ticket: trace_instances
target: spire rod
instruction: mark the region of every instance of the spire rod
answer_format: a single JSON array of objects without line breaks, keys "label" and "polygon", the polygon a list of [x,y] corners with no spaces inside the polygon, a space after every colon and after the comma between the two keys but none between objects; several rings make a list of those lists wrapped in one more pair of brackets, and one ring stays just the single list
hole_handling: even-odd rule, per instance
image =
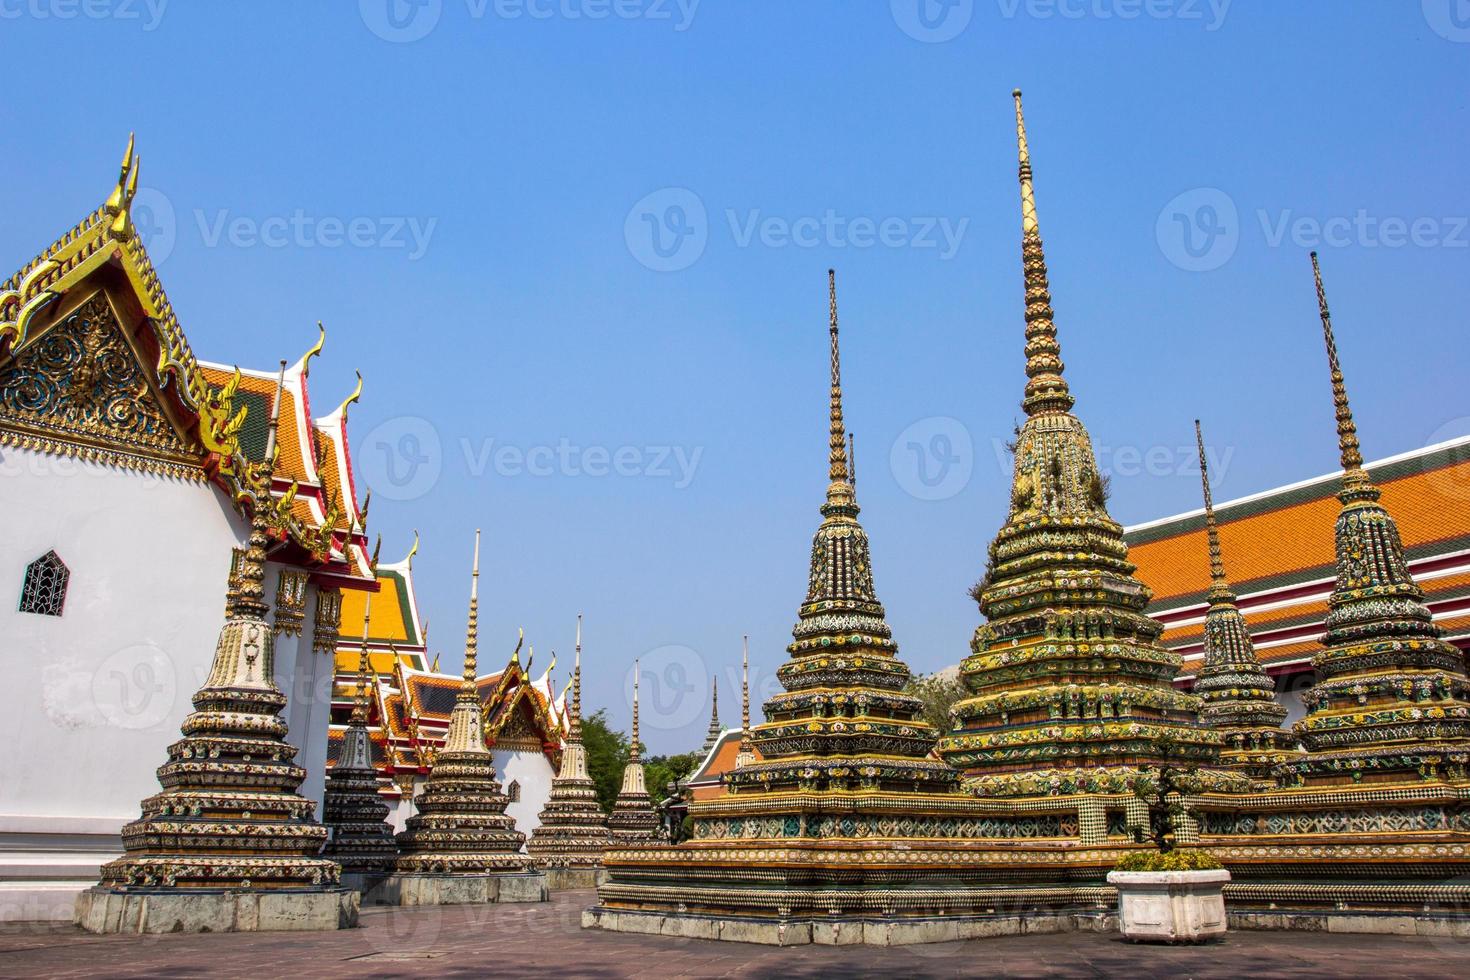
[{"label": "spire rod", "polygon": [[1341,465],[1352,480],[1355,473],[1361,476],[1363,463],[1359,442],[1339,361],[1336,343],[1318,260],[1318,253],[1314,251],[1310,254],[1320,314],[1328,357],[1336,417]]},{"label": "spire rod", "polygon": [[581,742],[581,661],[582,639],[582,613],[577,615],[573,677],[572,682],[572,699],[569,741]]},{"label": "spire rod", "polygon": [[1195,425],[1204,503],[1212,585],[1210,591],[1212,599],[1218,596],[1228,598],[1229,588],[1224,568],[1217,523],[1213,505],[1212,494],[1209,481],[1208,466],[1200,421],[1196,418]]},{"label": "spire rod", "polygon": [[750,727],[749,693],[748,680],[748,635],[743,635],[742,675],[742,745],[749,735]]},{"label": "spire rod", "polygon": [[829,269],[830,402],[829,411],[829,479],[833,482],[850,483],[842,407],[838,313],[835,282],[835,269]]},{"label": "spire rod", "polygon": [[636,763],[640,760],[639,739],[639,693],[640,667],[639,660],[635,658],[635,667],[633,685],[632,718],[632,729],[630,751],[630,762]]},{"label": "spire rod", "polygon": [[1074,400],[1063,377],[1064,370],[1051,304],[1048,277],[1036,209],[1031,164],[1020,90],[1012,91],[1015,102],[1023,233],[1023,274],[1025,289],[1025,331],[1028,380],[1022,405],[1030,417],[1045,412],[1071,410]]},{"label": "spire rod", "polygon": [[474,691],[477,667],[478,623],[478,585],[480,558],[480,539],[481,531],[477,528],[475,532],[475,539],[472,569],[472,575],[462,686],[462,690],[478,698]]}]

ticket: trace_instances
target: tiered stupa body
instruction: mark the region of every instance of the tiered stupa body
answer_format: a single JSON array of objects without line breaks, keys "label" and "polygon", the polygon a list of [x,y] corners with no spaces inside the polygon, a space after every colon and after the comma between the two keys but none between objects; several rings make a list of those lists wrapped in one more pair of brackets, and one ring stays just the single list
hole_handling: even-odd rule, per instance
[{"label": "tiered stupa body", "polygon": [[578,616],[576,654],[573,672],[569,728],[558,775],[553,781],[548,800],[539,817],[540,822],[526,846],[537,867],[545,869],[552,888],[585,888],[594,886],[602,866],[604,852],[612,842],[608,819],[598,800],[595,784],[589,775],[581,728],[581,675],[580,670],[581,620]]},{"label": "tiered stupa body", "polygon": [[274,639],[262,586],[268,541],[269,486],[274,464],[276,421],[273,417],[264,465],[256,476],[248,546],[229,591],[229,604],[207,680],[193,697],[194,710],[181,725],[182,738],[169,746],[169,760],[157,770],[162,791],[142,801],[142,818],[123,827],[124,856],[102,867],[100,885],[78,897],[77,923],[92,932],[251,931],[258,929],[333,929],[356,924],[357,894],[339,887],[340,866],[318,856],[329,832],[314,820],[315,804],[297,792],[307,773],[293,761],[298,750],[286,740],[287,726],[279,714],[289,701],[274,680]]},{"label": "tiered stupa body", "polygon": [[651,797],[647,790],[644,769],[641,759],[641,748],[639,730],[639,666],[635,660],[632,713],[632,733],[629,760],[624,769],[621,787],[608,823],[617,844],[633,844],[654,840],[660,822]]},{"label": "tiered stupa body", "polygon": [[371,674],[368,641],[372,597],[369,593],[365,607],[363,636],[353,710],[336,762],[327,773],[324,792],[323,821],[332,834],[322,854],[342,866],[345,884],[365,890],[393,870],[398,853],[398,846],[392,829],[387,822],[390,808],[379,793],[378,775],[372,761],[370,736],[367,728],[369,699],[368,692]]},{"label": "tiered stupa body", "polygon": [[401,852],[384,898],[404,905],[471,904],[493,901],[541,901],[546,899],[546,883],[522,849],[526,839],[506,813],[509,801],[496,777],[493,756],[484,743],[480,700],[475,687],[477,648],[479,534],[477,530],[462,684],[451,713],[444,745],[435,756],[429,777],[415,802],[417,811],[397,838]]},{"label": "tiered stupa body", "polygon": [[1236,596],[1226,575],[1209,481],[1208,467],[1200,425],[1196,422],[1211,576],[1204,633],[1204,657],[1193,689],[1202,700],[1201,719],[1225,736],[1221,762],[1256,778],[1270,778],[1273,767],[1296,756],[1291,734],[1280,727],[1288,711],[1276,698],[1275,685],[1257,657],[1244,617],[1236,604]]},{"label": "tiered stupa body", "polygon": [[[1071,410],[1074,401],[1064,377],[1036,208],[1019,90],[1015,95],[1023,224],[1027,381],[1022,405],[1027,417],[1016,438],[1014,479],[1008,519],[989,548],[989,566],[977,594],[986,621],[975,633],[960,673],[973,695],[953,707],[961,726],[939,742],[942,756],[967,774],[966,784],[980,796],[1011,797],[1081,793],[1128,794],[1141,769],[1165,763],[1208,766],[1218,759],[1222,736],[1199,723],[1199,699],[1171,686],[1182,659],[1156,642],[1163,628],[1144,613],[1151,593],[1133,574],[1121,528],[1106,512],[1107,484],[1098,469],[1088,432]],[[1202,767],[1193,777],[1198,788],[1245,787],[1242,776]]]},{"label": "tiered stupa body", "polygon": [[1285,766],[1281,774],[1287,781],[1320,784],[1390,781],[1406,777],[1465,779],[1470,761],[1470,687],[1461,650],[1443,640],[1408,569],[1397,527],[1364,468],[1315,252],[1312,261],[1331,376],[1344,477],[1335,531],[1337,576],[1321,650],[1312,660],[1319,681],[1303,697],[1308,714],[1293,727],[1309,754]]}]

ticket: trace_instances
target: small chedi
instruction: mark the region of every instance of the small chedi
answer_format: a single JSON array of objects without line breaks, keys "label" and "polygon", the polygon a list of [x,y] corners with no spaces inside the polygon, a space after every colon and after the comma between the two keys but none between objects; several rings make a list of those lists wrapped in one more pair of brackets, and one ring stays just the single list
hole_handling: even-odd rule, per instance
[{"label": "small chedi", "polygon": [[607,822],[617,844],[630,844],[651,841],[655,838],[660,820],[654,809],[653,800],[646,787],[645,772],[641,760],[641,748],[639,728],[639,688],[640,672],[639,663],[635,660],[634,671],[630,757],[624,769],[621,787]]},{"label": "small chedi", "polygon": [[1424,595],[1409,573],[1398,530],[1365,469],[1338,354],[1317,255],[1311,257],[1333,393],[1343,479],[1336,530],[1337,575],[1321,650],[1312,660],[1318,681],[1303,698],[1308,714],[1293,729],[1309,752],[1283,769],[1287,780],[1316,786],[1386,782],[1407,777],[1465,780],[1470,759],[1470,687],[1461,650],[1442,639],[1424,603]]},{"label": "small chedi", "polygon": [[100,884],[77,897],[76,922],[91,933],[337,929],[357,924],[358,893],[339,887],[340,866],[317,856],[329,832],[313,819],[314,803],[296,792],[307,773],[293,762],[297,749],[286,741],[287,727],[279,714],[288,702],[274,679],[274,639],[263,589],[271,507],[269,490],[276,452],[277,413],[273,412],[265,459],[253,475],[248,548],[240,561],[208,678],[193,698],[194,709],[181,724],[182,738],[169,747],[169,759],[157,770],[162,791],[142,801],[142,817],[123,828],[124,856],[102,867]]},{"label": "small chedi", "polygon": [[385,881],[378,900],[389,904],[426,905],[543,901],[548,897],[545,876],[534,869],[530,858],[522,852],[525,838],[505,811],[509,801],[497,780],[493,756],[484,743],[480,701],[476,689],[479,554],[480,534],[476,533],[463,674],[444,744],[434,758],[432,770],[416,803],[418,811],[397,838],[401,852],[393,874]]},{"label": "small chedi", "polygon": [[578,619],[569,724],[558,775],[553,781],[548,800],[540,815],[540,822],[527,844],[527,850],[537,867],[544,870],[550,888],[589,888],[596,884],[602,867],[603,854],[612,841],[607,816],[600,807],[594,782],[589,776],[581,726],[581,615]]},{"label": "small chedi", "polygon": [[1201,719],[1225,736],[1221,762],[1256,778],[1269,779],[1276,765],[1296,756],[1293,737],[1281,727],[1288,710],[1277,700],[1274,683],[1259,660],[1225,570],[1209,479],[1209,473],[1200,422],[1195,423],[1201,474],[1211,579],[1204,633],[1204,657],[1193,691],[1202,698]]},{"label": "small chedi", "polygon": [[[391,808],[380,796],[378,774],[373,764],[370,737],[367,727],[371,670],[367,640],[371,621],[371,596],[369,592],[365,604],[362,646],[360,652],[352,713],[335,762],[326,775],[322,820],[332,834],[322,854],[342,866],[344,885],[364,892],[392,871],[398,854],[398,845],[387,819]],[[375,552],[373,564],[374,572],[377,565]]]},{"label": "small chedi", "polygon": [[705,741],[700,750],[701,755],[707,755],[715,747],[724,731],[719,720],[718,701],[718,679],[714,678],[711,685],[711,718]]}]

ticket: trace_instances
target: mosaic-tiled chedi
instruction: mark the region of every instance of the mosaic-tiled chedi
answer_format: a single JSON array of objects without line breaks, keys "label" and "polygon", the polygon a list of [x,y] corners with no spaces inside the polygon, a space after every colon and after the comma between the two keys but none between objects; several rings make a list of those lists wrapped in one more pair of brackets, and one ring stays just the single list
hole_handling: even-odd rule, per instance
[{"label": "mosaic-tiled chedi", "polygon": [[[103,866],[99,891],[152,894],[281,892],[312,893],[339,892],[340,866],[317,856],[329,832],[314,820],[314,803],[297,792],[307,772],[293,762],[297,749],[286,741],[287,727],[280,715],[288,700],[274,680],[274,639],[263,589],[266,552],[270,540],[268,490],[275,457],[275,424],[273,419],[265,461],[252,476],[257,495],[248,501],[251,517],[247,552],[241,560],[208,678],[192,699],[195,710],[181,723],[182,738],[169,746],[169,759],[157,770],[162,791],[142,801],[142,817],[122,829],[124,856]],[[154,927],[95,919],[106,899],[86,892],[78,903],[79,922],[97,932]],[[235,916],[221,928],[260,928]],[[179,930],[199,928],[197,916],[180,918]],[[331,914],[328,929],[339,926],[337,914]],[[161,916],[164,905],[149,906]]]},{"label": "mosaic-tiled chedi", "polygon": [[[540,821],[526,848],[539,868],[554,870],[594,872],[602,867],[603,853],[612,841],[607,818],[598,801],[595,784],[589,775],[581,724],[581,616],[578,620],[568,731],[558,775],[553,781],[548,800],[539,817]],[[575,884],[572,880],[556,881],[570,876],[553,876],[551,880],[560,887]],[[583,885],[590,886],[595,882],[588,879]]]},{"label": "mosaic-tiled chedi", "polygon": [[451,713],[445,743],[437,753],[429,776],[416,802],[417,811],[397,838],[401,853],[395,865],[399,875],[487,875],[531,871],[531,860],[520,851],[526,839],[505,811],[509,802],[496,777],[493,756],[484,743],[480,701],[476,689],[479,552],[479,533],[477,529],[462,684]]},{"label": "mosaic-tiled chedi", "polygon": [[371,672],[368,641],[371,612],[371,597],[369,593],[366,603],[353,709],[335,764],[328,771],[325,784],[323,816],[332,836],[322,854],[341,865],[349,884],[370,887],[370,880],[392,871],[398,852],[397,842],[387,820],[390,808],[379,793],[378,775],[372,761],[370,735],[367,728]]},{"label": "mosaic-tiled chedi", "polygon": [[1255,778],[1269,779],[1274,766],[1296,756],[1292,736],[1280,727],[1288,711],[1276,698],[1274,683],[1258,659],[1244,618],[1236,603],[1236,597],[1225,571],[1209,479],[1209,472],[1199,421],[1195,423],[1201,473],[1211,579],[1204,630],[1204,658],[1193,689],[1202,701],[1201,720],[1220,731],[1226,740],[1220,761]]},{"label": "mosaic-tiled chedi", "polygon": [[1335,527],[1337,576],[1321,650],[1312,660],[1319,681],[1302,698],[1309,713],[1293,727],[1309,754],[1281,769],[1285,781],[1321,784],[1389,781],[1406,777],[1465,779],[1470,758],[1470,693],[1462,652],[1443,640],[1408,570],[1398,530],[1364,468],[1315,252],[1312,261],[1331,378],[1343,475],[1340,512]]},{"label": "mosaic-tiled chedi", "polygon": [[1198,722],[1199,699],[1171,686],[1182,659],[1156,642],[1162,627],[1144,614],[1151,592],[1133,576],[1122,529],[1107,513],[1107,484],[1097,468],[1088,432],[1071,410],[1074,401],[1064,377],[1036,211],[1020,94],[1014,92],[1020,160],[1027,373],[1023,405],[1027,418],[1016,436],[1014,478],[1008,518],[990,547],[987,572],[977,591],[986,623],[977,629],[960,672],[972,695],[954,706],[960,727],[938,743],[944,759],[967,773],[966,785],[980,796],[1010,797],[1081,793],[1128,793],[1141,768],[1166,763],[1202,767],[1190,777],[1196,789],[1246,787],[1241,775],[1207,768],[1218,759],[1222,736]]},{"label": "mosaic-tiled chedi", "polygon": [[632,713],[632,729],[629,759],[624,770],[622,784],[608,822],[617,843],[626,844],[653,840],[659,824],[659,818],[653,807],[653,800],[646,788],[644,768],[641,761],[641,749],[639,729],[639,665],[635,660]]}]

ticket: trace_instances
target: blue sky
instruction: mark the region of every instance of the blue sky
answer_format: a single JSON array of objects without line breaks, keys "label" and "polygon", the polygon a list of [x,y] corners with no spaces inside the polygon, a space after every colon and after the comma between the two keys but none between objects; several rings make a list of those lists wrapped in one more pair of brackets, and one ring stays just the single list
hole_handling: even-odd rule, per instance
[{"label": "blue sky", "polygon": [[708,717],[707,677],[720,676],[725,722],[737,723],[740,635],[750,633],[756,699],[770,694],[800,598],[825,478],[825,268],[838,268],[848,422],[857,434],[859,486],[880,591],[905,660],[925,672],[961,659],[979,614],[965,593],[1003,516],[1010,473],[998,446],[1020,414],[1022,319],[1011,88],[1023,87],[1059,328],[1078,408],[1113,475],[1113,515],[1131,523],[1199,506],[1190,420],[1203,417],[1222,500],[1332,470],[1335,460],[1331,410],[1306,251],[1319,247],[1366,454],[1375,459],[1470,430],[1466,400],[1470,19],[1464,0],[1267,2],[1189,0],[921,1],[453,0],[222,4],[121,0],[0,0],[0,56],[5,64],[2,265],[17,267],[107,195],[128,130],[136,130],[163,281],[201,358],[265,367],[303,352],[323,319],[330,339],[311,381],[323,411],[367,377],[351,426],[359,472],[377,487],[370,522],[396,557],[419,528],[418,588],[446,668],[459,661],[472,528],[485,528],[481,629],[483,659],[503,659],[522,625],[542,664],[553,646],[567,665],[576,612],[585,612],[587,701],[625,724],[631,660],[644,656],[645,738],[655,752],[696,746]]}]

